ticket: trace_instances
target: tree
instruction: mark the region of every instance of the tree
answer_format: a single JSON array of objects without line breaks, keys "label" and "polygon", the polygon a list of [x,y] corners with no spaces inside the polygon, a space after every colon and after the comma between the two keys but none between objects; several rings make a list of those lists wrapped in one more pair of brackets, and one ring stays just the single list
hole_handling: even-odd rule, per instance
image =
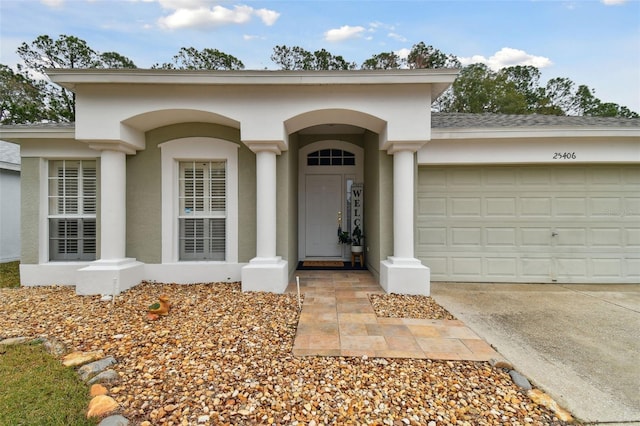
[{"label": "tree", "polygon": [[244,69],[244,65],[238,58],[220,51],[216,49],[206,48],[200,51],[192,47],[182,47],[178,53],[173,58],[173,63],[156,64],[151,68],[170,69],[207,70],[239,70]]},{"label": "tree", "polygon": [[430,69],[439,68],[460,68],[461,64],[457,57],[452,54],[446,54],[430,45],[428,46],[423,42],[419,42],[413,46],[407,58],[407,64],[410,69],[422,69],[426,68]]},{"label": "tree", "polygon": [[[22,43],[16,51],[25,64],[17,68],[28,78],[32,78],[33,73],[44,74],[47,69],[58,68],[68,69],[85,68],[135,68],[133,61],[115,52],[108,52],[100,54],[88,46],[87,42],[74,36],[60,35],[58,39],[54,40],[47,35],[41,35],[30,44]],[[45,102],[38,121],[45,120],[57,122],[75,121],[75,95],[66,89],[50,84],[45,84],[42,89]]]},{"label": "tree", "polygon": [[398,55],[393,52],[382,52],[384,53],[375,54],[370,58],[364,61],[361,67],[363,69],[397,69],[401,68],[404,62]]},{"label": "tree", "polygon": [[289,47],[285,45],[274,47],[271,57],[272,61],[279,65],[281,70],[348,70],[356,68],[356,64],[352,62],[347,62],[341,55],[333,55],[325,49],[318,50],[312,53],[298,46]]},{"label": "tree", "polygon": [[39,81],[32,79],[25,75],[15,72],[10,68],[4,64],[0,64],[0,124],[23,124],[36,122],[40,120],[42,116],[42,111],[45,110],[44,103],[45,85],[44,81]]},{"label": "tree", "polygon": [[123,56],[116,52],[105,52],[99,55],[101,66],[99,66],[105,68],[118,69],[122,68],[129,69],[133,69],[137,68],[133,61],[128,58]]}]

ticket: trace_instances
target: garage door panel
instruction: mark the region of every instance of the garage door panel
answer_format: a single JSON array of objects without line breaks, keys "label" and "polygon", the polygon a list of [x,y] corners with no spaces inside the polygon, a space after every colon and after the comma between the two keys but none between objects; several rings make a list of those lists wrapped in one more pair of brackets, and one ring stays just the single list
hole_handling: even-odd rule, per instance
[{"label": "garage door panel", "polygon": [[486,216],[491,217],[512,217],[516,215],[516,199],[513,197],[489,197],[485,199],[486,205]]},{"label": "garage door panel", "polygon": [[579,248],[584,248],[587,244],[587,231],[583,228],[571,228],[557,227],[555,231],[557,235],[553,238],[555,238],[554,242],[558,246],[572,247]]},{"label": "garage door panel", "polygon": [[531,282],[547,282],[551,280],[552,266],[552,260],[548,257],[537,258],[524,256],[520,259],[521,267],[521,277],[525,280]]},{"label": "garage door panel", "polygon": [[429,266],[432,279],[436,280],[440,279],[444,279],[450,275],[450,272],[448,268],[448,257],[429,257],[424,260],[425,264]]},{"label": "garage door panel", "polygon": [[554,178],[554,183],[558,185],[570,186],[574,185],[576,186],[583,187],[586,181],[586,171],[584,168],[568,167],[564,168],[560,167],[555,169],[553,174]]},{"label": "garage door panel", "polygon": [[418,244],[427,246],[433,248],[443,248],[448,246],[447,237],[447,227],[430,227],[428,228],[420,228],[418,231]]},{"label": "garage door panel", "polygon": [[451,258],[452,268],[452,273],[457,276],[462,277],[471,277],[475,276],[482,275],[482,261],[480,257],[455,257],[455,256]]},{"label": "garage door panel", "polygon": [[481,198],[454,198],[450,200],[451,206],[450,210],[451,216],[456,217],[467,217],[471,216],[480,217],[481,215]]},{"label": "garage door panel", "polygon": [[623,241],[623,237],[622,230],[618,228],[590,228],[590,245],[594,247],[611,248],[619,248],[621,241]]},{"label": "garage door panel", "polygon": [[423,198],[418,201],[418,214],[431,217],[439,217],[443,218],[447,216],[447,208],[446,210],[447,201],[445,197],[441,197],[437,198]]},{"label": "garage door panel", "polygon": [[640,276],[640,167],[629,165],[560,165],[549,166],[420,166],[419,171],[416,253],[432,270],[432,278],[440,280],[466,280],[482,282],[636,282]]},{"label": "garage door panel", "polygon": [[620,213],[620,215],[627,217],[638,218],[640,217],[640,198],[632,198],[630,197],[625,199],[624,203],[624,207]]},{"label": "garage door panel", "polygon": [[518,169],[518,182],[520,186],[527,187],[548,187],[552,182],[550,169],[547,167],[532,168],[528,168],[524,167]]},{"label": "garage door panel", "polygon": [[558,257],[556,260],[557,266],[557,270],[556,274],[559,276],[565,276],[574,278],[579,277],[584,280],[587,276],[587,259],[566,258]]},{"label": "garage door panel", "polygon": [[485,228],[486,238],[486,246],[517,247],[516,236],[517,232],[516,228],[512,227],[502,227],[500,228]]},{"label": "garage door panel", "polygon": [[624,241],[626,241],[626,246],[633,249],[640,249],[640,228],[626,228],[625,231],[625,237]]},{"label": "garage door panel", "polygon": [[612,279],[618,277],[622,268],[622,261],[619,259],[597,258],[592,258],[591,262],[593,269],[593,276],[597,278],[608,278]]},{"label": "garage door panel", "polygon": [[453,247],[460,246],[468,247],[477,248],[481,247],[481,235],[482,233],[481,228],[451,228],[451,244]]},{"label": "garage door panel", "polygon": [[585,217],[587,211],[585,198],[573,197],[556,197],[554,205],[555,205],[555,216],[563,217],[564,216],[576,216]]},{"label": "garage door panel", "polygon": [[637,283],[640,278],[640,259],[634,258],[636,259],[626,259],[626,263],[627,269],[626,273],[629,278],[634,279],[636,283]]},{"label": "garage door panel", "polygon": [[590,207],[590,213],[592,217],[608,217],[618,215],[618,212],[622,211],[623,200],[619,197],[592,197],[589,199]]},{"label": "garage door panel", "polygon": [[447,177],[447,184],[451,186],[463,186],[464,188],[468,188],[476,186],[481,186],[482,180],[482,174],[481,170],[475,169],[471,169],[467,168],[465,169],[459,169],[451,170],[451,173]]},{"label": "garage door panel", "polygon": [[485,184],[488,186],[497,186],[502,188],[515,185],[517,181],[517,169],[497,168],[495,169],[487,170],[485,174]]},{"label": "garage door panel", "polygon": [[552,214],[552,201],[550,197],[520,197],[520,212],[521,216],[542,217],[550,217]]},{"label": "garage door panel", "polygon": [[502,278],[516,276],[518,272],[517,269],[518,260],[514,258],[496,257],[488,257],[485,261],[487,276],[490,278]]},{"label": "garage door panel", "polygon": [[527,247],[544,247],[548,248],[550,246],[551,242],[552,229],[548,227],[544,227],[540,228],[520,228],[521,242],[521,246],[526,248]]},{"label": "garage door panel", "polygon": [[640,183],[640,166],[635,166],[633,167],[627,167],[622,170],[623,181],[627,185],[632,185],[637,187]]}]

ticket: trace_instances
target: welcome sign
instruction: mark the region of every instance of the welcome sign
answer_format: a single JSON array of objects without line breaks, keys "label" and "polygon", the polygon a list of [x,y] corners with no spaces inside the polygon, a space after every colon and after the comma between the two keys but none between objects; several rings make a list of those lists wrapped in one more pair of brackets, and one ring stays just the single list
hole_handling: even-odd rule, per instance
[{"label": "welcome sign", "polygon": [[359,229],[361,234],[363,233],[363,183],[354,183],[351,187],[351,230],[352,236],[357,228]]}]

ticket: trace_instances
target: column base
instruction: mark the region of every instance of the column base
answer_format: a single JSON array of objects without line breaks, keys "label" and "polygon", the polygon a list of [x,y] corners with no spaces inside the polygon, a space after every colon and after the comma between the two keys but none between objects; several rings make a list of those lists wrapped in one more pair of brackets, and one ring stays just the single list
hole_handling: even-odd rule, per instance
[{"label": "column base", "polygon": [[81,295],[108,295],[119,294],[137,285],[143,280],[144,270],[144,264],[135,260],[134,258],[123,258],[125,259],[103,260],[98,260],[93,262],[89,265],[77,271],[76,290],[76,294]]},{"label": "column base", "polygon": [[389,257],[386,261],[381,261],[380,276],[380,284],[387,293],[430,296],[430,269],[422,264],[420,260],[413,258],[407,258]]},{"label": "column base", "polygon": [[288,285],[288,261],[282,260],[280,256],[272,258],[255,258],[251,260],[249,264],[243,267],[241,273],[242,280],[241,287],[243,292],[254,291],[280,293],[284,293]]}]

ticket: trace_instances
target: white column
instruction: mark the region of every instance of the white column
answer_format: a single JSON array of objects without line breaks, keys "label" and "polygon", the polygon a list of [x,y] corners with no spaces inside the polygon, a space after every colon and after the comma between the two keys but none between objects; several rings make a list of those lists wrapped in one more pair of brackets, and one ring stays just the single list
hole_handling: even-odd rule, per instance
[{"label": "white column", "polygon": [[394,256],[400,258],[414,258],[414,155],[413,151],[403,150],[394,153],[393,187],[394,249]]},{"label": "white column", "polygon": [[119,144],[95,144],[90,147],[101,151],[100,176],[100,258],[87,266],[77,271],[76,294],[92,294],[115,295],[140,283],[144,277],[144,265],[133,258],[125,258],[126,246],[126,153],[136,153]]},{"label": "white column", "polygon": [[393,164],[393,228],[394,254],[381,262],[380,273],[380,285],[389,293],[430,295],[430,269],[422,264],[420,260],[414,257],[414,212],[415,174],[414,159],[415,152],[424,144],[419,142],[391,142],[388,153],[394,155]]},{"label": "white column", "polygon": [[101,251],[100,256],[102,260],[124,259],[125,255],[126,233],[126,155],[123,151],[103,150],[101,154],[100,175],[100,203]]},{"label": "white column", "polygon": [[250,260],[249,264],[242,268],[242,291],[266,291],[280,293],[285,292],[288,282],[288,262],[276,255],[277,225],[277,177],[276,156],[281,153],[282,144],[270,141],[245,142],[256,155],[256,257]]},{"label": "white column", "polygon": [[275,258],[276,254],[276,228],[277,224],[276,209],[276,153],[271,150],[264,150],[256,152],[257,195],[256,199],[257,219],[257,235],[256,256],[259,258]]}]

